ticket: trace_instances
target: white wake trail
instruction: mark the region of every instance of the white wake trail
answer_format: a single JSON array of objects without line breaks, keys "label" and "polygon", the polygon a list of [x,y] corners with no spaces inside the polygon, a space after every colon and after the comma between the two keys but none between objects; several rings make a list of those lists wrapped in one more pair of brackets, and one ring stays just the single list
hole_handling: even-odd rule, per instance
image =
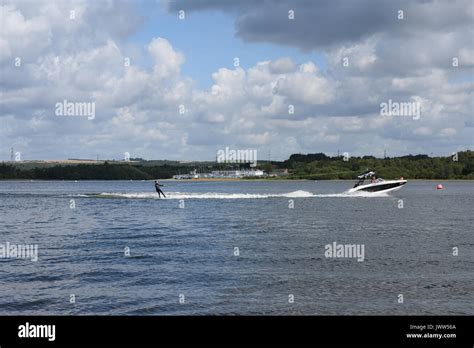
[{"label": "white wake trail", "polygon": [[[241,199],[256,199],[279,198],[321,198],[340,197],[344,198],[363,197],[388,197],[388,195],[383,193],[367,193],[363,192],[351,193],[346,192],[340,193],[316,194],[306,191],[299,190],[291,192],[278,194],[270,193],[222,193],[208,192],[204,193],[198,192],[166,192],[166,198],[160,198],[163,199]],[[117,192],[105,192],[98,194],[81,194],[80,197],[101,198],[115,198],[138,199],[159,199],[158,194],[154,192],[131,192],[127,193]]]}]

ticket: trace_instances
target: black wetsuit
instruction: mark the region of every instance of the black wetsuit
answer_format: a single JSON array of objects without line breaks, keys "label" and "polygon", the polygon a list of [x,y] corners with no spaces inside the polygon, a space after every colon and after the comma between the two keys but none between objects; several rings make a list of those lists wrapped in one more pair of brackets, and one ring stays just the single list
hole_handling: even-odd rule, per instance
[{"label": "black wetsuit", "polygon": [[156,191],[158,194],[160,199],[161,195],[161,194],[166,198],[165,194],[163,192],[160,188],[160,186],[164,186],[162,185],[161,185],[157,182],[156,181],[155,186]]}]

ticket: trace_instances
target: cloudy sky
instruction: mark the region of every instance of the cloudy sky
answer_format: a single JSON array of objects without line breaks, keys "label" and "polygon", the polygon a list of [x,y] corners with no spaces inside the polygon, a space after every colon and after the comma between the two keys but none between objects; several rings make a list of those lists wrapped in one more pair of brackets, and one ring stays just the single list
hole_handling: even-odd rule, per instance
[{"label": "cloudy sky", "polygon": [[[257,149],[259,159],[285,160],[292,153],[324,152],[330,155],[345,152],[355,156],[368,154],[382,157],[385,149],[389,156],[421,153],[446,156],[456,151],[473,148],[474,126],[474,1],[313,0],[232,0],[116,1],[108,0],[18,1],[0,0],[0,160],[9,160],[11,147],[20,152],[22,159],[123,158],[123,154],[151,159],[210,160],[221,149]],[[95,118],[56,115],[56,104],[65,101],[95,103]],[[380,115],[380,103],[389,102],[420,104],[420,117]]]}]

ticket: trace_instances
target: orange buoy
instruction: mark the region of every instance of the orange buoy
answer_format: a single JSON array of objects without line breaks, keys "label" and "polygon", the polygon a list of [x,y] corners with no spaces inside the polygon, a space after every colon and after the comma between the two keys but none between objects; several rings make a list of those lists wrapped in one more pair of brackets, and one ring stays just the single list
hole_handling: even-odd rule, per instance
[{"label": "orange buoy", "polygon": [[439,190],[444,188],[442,184],[438,184],[436,187],[437,190]]}]

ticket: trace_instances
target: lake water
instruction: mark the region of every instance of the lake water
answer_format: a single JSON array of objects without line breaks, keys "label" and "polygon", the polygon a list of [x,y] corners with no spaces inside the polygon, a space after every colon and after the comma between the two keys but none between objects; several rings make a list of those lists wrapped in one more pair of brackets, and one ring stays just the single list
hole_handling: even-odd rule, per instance
[{"label": "lake water", "polygon": [[[473,221],[474,191],[472,182],[444,181],[445,190],[435,190],[436,181],[412,181],[397,192],[377,196],[353,196],[343,193],[354,184],[347,181],[246,181],[224,182],[162,181],[168,199],[158,199],[151,181],[29,182],[0,181],[0,245],[35,244],[38,248],[38,261],[25,258],[0,258],[0,315],[29,314],[90,315],[95,314],[136,315],[245,314],[270,315],[369,314],[474,314],[474,236]],[[325,246],[334,243],[364,246],[363,262],[353,258],[327,258]],[[453,256],[455,246],[460,254]],[[76,303],[70,303],[72,293]]]}]

